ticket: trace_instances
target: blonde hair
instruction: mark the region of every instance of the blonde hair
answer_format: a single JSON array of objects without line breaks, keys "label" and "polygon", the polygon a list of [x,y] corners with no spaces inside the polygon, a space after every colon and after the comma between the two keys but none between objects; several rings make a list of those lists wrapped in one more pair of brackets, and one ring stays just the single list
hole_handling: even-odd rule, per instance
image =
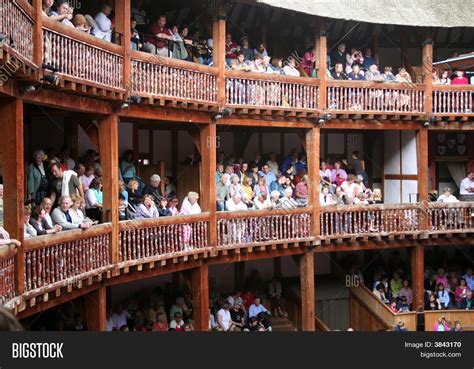
[{"label": "blonde hair", "polygon": [[189,192],[187,198],[188,196],[188,199],[192,198],[199,199],[199,194],[195,192],[191,192],[193,191]]},{"label": "blonde hair", "polygon": [[73,204],[77,202],[82,202],[82,197],[81,197],[77,195],[72,195],[71,198],[71,200]]},{"label": "blonde hair", "polygon": [[135,184],[139,184],[139,182],[137,180],[133,179],[129,181],[127,185],[127,188],[132,189],[132,186]]}]

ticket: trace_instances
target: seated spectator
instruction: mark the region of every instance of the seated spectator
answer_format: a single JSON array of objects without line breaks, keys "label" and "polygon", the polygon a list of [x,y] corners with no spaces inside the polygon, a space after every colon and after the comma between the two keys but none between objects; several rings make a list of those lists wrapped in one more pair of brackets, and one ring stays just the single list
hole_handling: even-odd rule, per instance
[{"label": "seated spectator", "polygon": [[376,288],[373,292],[377,298],[378,297],[383,303],[388,304],[389,304],[390,301],[388,299],[385,294],[385,288],[383,284],[384,283],[379,283]]},{"label": "seated spectator", "polygon": [[407,301],[408,305],[411,305],[413,300],[413,292],[412,290],[409,286],[409,281],[406,279],[404,279],[402,288],[398,291],[398,297],[400,298],[405,297]]},{"label": "seated spectator", "polygon": [[176,197],[176,186],[172,183],[172,179],[170,176],[166,176],[165,179],[165,198],[169,200],[175,197]]},{"label": "seated spectator", "polygon": [[184,298],[182,297],[177,297],[175,302],[176,303],[171,306],[169,314],[170,320],[174,317],[176,313],[179,313],[183,318],[184,316],[188,317],[191,315],[192,311],[186,304]]},{"label": "seated spectator", "polygon": [[145,38],[145,43],[143,49],[144,51],[149,53],[167,57],[169,56],[169,50],[167,46],[167,42],[172,38],[169,30],[166,26],[166,16],[159,16],[152,24],[151,22],[148,32],[148,34]]},{"label": "seated spectator", "polygon": [[296,61],[294,57],[290,56],[287,60],[287,65],[284,66],[283,70],[284,74],[290,76],[294,76],[298,77],[300,76],[300,72],[299,71],[296,67]]},{"label": "seated spectator", "polygon": [[47,229],[51,229],[54,227],[53,222],[51,216],[52,202],[50,198],[46,197],[44,197],[41,203],[41,207],[45,212],[45,214],[43,222],[43,228]]},{"label": "seated spectator", "polygon": [[235,195],[235,194],[239,194],[242,198],[243,195],[243,192],[242,187],[239,182],[239,178],[237,174],[233,174],[230,176],[229,195],[231,197]]},{"label": "seated spectator", "polygon": [[83,175],[79,177],[80,182],[81,182],[83,187],[83,191],[86,192],[89,188],[90,185],[95,178],[94,172],[95,172],[94,166],[91,164],[87,164],[85,167],[85,171]]},{"label": "seated spectator", "polygon": [[129,219],[129,215],[127,211],[127,205],[126,200],[123,194],[124,193],[119,193],[118,206],[119,221],[127,220]]},{"label": "seated spectator", "polygon": [[217,317],[218,329],[225,332],[232,331],[233,329],[233,325],[230,312],[229,309],[230,309],[230,305],[227,301],[223,303],[222,307],[217,313]]},{"label": "seated spectator", "polygon": [[168,200],[164,197],[163,197],[160,202],[160,203],[157,207],[158,212],[160,217],[164,216],[171,216],[172,214],[170,210],[168,208]]},{"label": "seated spectator", "polygon": [[[232,35],[229,33],[226,34],[225,52],[226,60],[226,64],[230,67],[232,67],[237,61],[237,54],[239,50],[239,49],[238,45],[234,42],[232,40]],[[245,59],[245,54],[244,57]]]},{"label": "seated spectator", "polygon": [[392,67],[391,66],[387,66],[384,68],[384,72],[382,75],[383,81],[386,82],[395,82],[397,81],[392,71]]},{"label": "seated spectator", "polygon": [[335,201],[334,201],[332,196],[329,192],[329,188],[327,186],[323,186],[319,196],[320,198],[320,206],[327,206],[334,205]]},{"label": "seated spectator", "polygon": [[349,74],[348,72],[348,79],[351,80],[366,80],[365,76],[361,73],[360,66],[359,64],[353,64],[352,66],[352,70]]},{"label": "seated spectator", "polygon": [[407,299],[406,296],[403,296],[399,298],[396,306],[399,313],[409,312],[410,310],[410,304],[409,304]]},{"label": "seated spectator", "polygon": [[23,209],[24,221],[24,226],[23,224],[24,230],[24,238],[36,237],[37,235],[36,229],[30,224],[30,221],[31,211],[29,207],[25,206]]},{"label": "seated spectator", "polygon": [[152,196],[150,195],[144,195],[143,198],[142,203],[137,209],[136,216],[135,214],[136,219],[158,218],[159,217],[159,213]]},{"label": "seated spectator", "polygon": [[86,192],[85,196],[86,204],[86,214],[90,219],[99,221],[100,224],[102,221],[103,194],[102,191],[102,181],[96,177],[91,183],[89,188]]},{"label": "seated spectator", "polygon": [[268,310],[261,304],[261,300],[259,297],[255,297],[252,305],[250,305],[248,314],[250,319],[253,318],[257,317],[258,314],[263,312],[264,313],[270,314]]},{"label": "seated spectator", "polygon": [[440,79],[438,73],[438,71],[434,70],[432,74],[432,83],[435,84],[440,84]]},{"label": "seated spectator", "polygon": [[172,320],[171,321],[169,325],[169,330],[171,331],[175,331],[179,332],[181,331],[185,331],[185,323],[183,319],[183,315],[181,313],[177,312],[174,315],[174,319]]},{"label": "seated spectator", "polygon": [[284,195],[280,200],[280,204],[281,208],[289,210],[289,209],[293,209],[297,207],[298,203],[292,198],[293,193],[293,189],[290,187],[288,187],[284,189]]},{"label": "seated spectator", "polygon": [[444,316],[441,316],[438,320],[438,321],[434,323],[433,330],[433,331],[437,332],[444,331],[449,331],[449,327]]},{"label": "seated spectator", "polygon": [[132,180],[136,175],[136,168],[134,160],[134,154],[132,150],[128,150],[123,154],[123,159],[120,164],[120,169],[123,181],[128,184],[130,180]]},{"label": "seated spectator", "polygon": [[271,207],[272,209],[276,209],[281,207],[280,194],[280,192],[278,191],[272,191],[270,194]]},{"label": "seated spectator", "polygon": [[46,223],[44,222],[45,214],[46,214],[44,210],[41,206],[36,206],[31,210],[31,214],[30,218],[29,223],[35,230],[37,235],[53,234],[61,231],[62,229],[61,225],[56,225],[52,228],[45,228]]},{"label": "seated spectator", "polygon": [[33,162],[28,165],[27,172],[27,187],[29,199],[34,201],[36,204],[40,204],[43,198],[48,195],[49,186],[49,182],[48,178],[46,174],[44,160],[44,152],[41,150],[37,150],[33,155]]},{"label": "seated spectator", "polygon": [[461,299],[460,306],[461,309],[466,310],[474,310],[474,299],[472,290],[468,289],[466,292],[466,296],[465,297]]},{"label": "seated spectator", "polygon": [[372,64],[365,73],[365,79],[369,81],[383,82],[383,77],[379,70],[378,71],[378,67],[376,64]]},{"label": "seated spectator", "polygon": [[264,58],[267,57],[269,57],[269,55],[266,48],[264,43],[262,42],[261,41],[258,45],[258,47],[254,49],[254,53],[257,54],[257,53],[261,54]]},{"label": "seated spectator", "polygon": [[[459,187],[460,189],[460,200],[463,201],[474,201],[474,171],[472,171],[468,173],[467,177],[462,180]],[[474,280],[472,286],[470,286],[469,279],[465,281],[468,282],[468,286],[473,287],[474,289]]]},{"label": "seated spectator", "polygon": [[163,196],[160,185],[161,181],[161,177],[157,174],[153,174],[150,178],[150,184],[145,187],[143,191],[143,195],[151,195],[155,203],[160,203]]},{"label": "seated spectator", "polygon": [[459,279],[459,284],[455,289],[454,294],[455,304],[457,308],[461,308],[461,300],[467,296],[468,287],[464,278]]},{"label": "seated spectator", "polygon": [[115,330],[121,330],[119,331],[127,330],[128,332],[128,325],[127,320],[132,318],[131,314],[128,311],[124,310],[122,305],[120,303],[115,309],[114,313],[111,317],[112,325],[112,329]]},{"label": "seated spectator", "polygon": [[437,271],[436,280],[436,287],[438,284],[442,284],[444,288],[447,288],[448,286],[448,279],[445,272],[443,268],[439,268]]},{"label": "seated spectator", "polygon": [[[73,19],[72,22],[75,28],[80,31],[87,33],[91,33],[91,29],[88,25],[85,16],[81,14],[76,14]],[[68,168],[71,169],[73,168]]]},{"label": "seated spectator", "polygon": [[304,53],[303,58],[301,62],[301,65],[304,71],[308,77],[316,77],[315,71],[315,67],[316,57],[313,50],[311,49]]},{"label": "seated spectator", "polygon": [[131,205],[136,206],[138,206],[142,201],[143,196],[139,190],[139,183],[136,179],[131,179],[128,183],[127,185],[128,201]]},{"label": "seated spectator", "polygon": [[169,327],[166,315],[167,314],[163,311],[159,311],[156,315],[156,321],[154,324],[153,322],[152,331],[158,332],[156,331],[163,332],[169,331]]},{"label": "seated spectator", "polygon": [[229,186],[227,185],[227,181],[229,177],[225,172],[221,177],[221,179],[219,183],[217,183],[216,188],[216,194],[217,198],[216,201],[217,207],[217,211],[224,211],[226,202],[229,197]]},{"label": "seated spectator", "polygon": [[235,211],[248,210],[248,208],[246,204],[242,201],[242,198],[240,194],[236,194],[228,200],[226,202],[226,207],[227,211]]},{"label": "seated spectator", "polygon": [[255,209],[260,210],[264,209],[268,209],[272,208],[272,204],[269,198],[268,199],[268,194],[264,192],[265,193],[261,193],[255,197],[254,201]]},{"label": "seated spectator", "polygon": [[[188,52],[186,48],[185,40],[182,38],[177,25],[174,25],[170,31],[171,38],[170,39],[170,47],[171,57],[176,59],[185,60],[189,57]],[[186,40],[187,43],[191,41]]]},{"label": "seated spectator", "polygon": [[180,212],[180,214],[185,215],[192,215],[199,214],[201,213],[201,209],[198,203],[199,195],[195,192],[190,191],[183,201]]},{"label": "seated spectator", "polygon": [[396,76],[396,81],[400,83],[412,83],[412,81],[411,77],[408,73],[404,67],[400,67],[398,73]]},{"label": "seated spectator", "polygon": [[241,41],[241,46],[238,47],[239,51],[239,53],[243,54],[245,57],[245,59],[251,61],[255,59],[256,55],[254,52],[254,51],[250,46],[249,41],[247,36],[243,36],[240,41]]},{"label": "seated spectator", "polygon": [[67,26],[74,27],[73,23],[70,21],[73,19],[72,8],[70,8],[69,3],[67,0],[58,0],[55,7],[55,10],[50,10],[48,16],[52,19],[61,23]]},{"label": "seated spectator", "polygon": [[172,216],[178,215],[179,213],[178,209],[177,208],[179,202],[177,198],[172,198],[169,203],[169,204],[168,208],[171,213]]},{"label": "seated spectator", "polygon": [[242,331],[246,325],[245,318],[246,313],[244,311],[241,298],[237,298],[239,299],[236,299],[231,309],[230,310],[231,319],[233,327],[233,330],[238,331]]},{"label": "seated spectator", "polygon": [[275,74],[284,75],[285,73],[283,67],[283,60],[280,58],[272,58],[271,63],[272,68]]},{"label": "seated spectator", "polygon": [[451,79],[449,78],[448,71],[443,71],[440,78],[439,79],[438,84],[450,85],[451,83]]},{"label": "seated spectator", "polygon": [[262,62],[264,70],[266,74],[279,74],[274,68],[272,64],[271,63],[271,58],[268,56],[263,56],[263,62]]},{"label": "seated spectator", "polygon": [[362,52],[353,48],[352,48],[350,53],[346,53],[346,73],[349,74],[353,71],[353,67],[356,63],[360,67],[364,61],[364,59],[362,55]]},{"label": "seated spectator", "polygon": [[455,72],[456,76],[452,79],[451,84],[454,85],[465,85],[469,84],[468,78],[464,76],[464,71],[460,70],[458,70]]},{"label": "seated spectator", "polygon": [[398,297],[398,294],[400,290],[402,287],[403,283],[398,272],[395,272],[394,271],[393,276],[390,282],[390,288],[394,298]]},{"label": "seated spectator", "polygon": [[449,187],[445,187],[443,191],[443,193],[437,200],[438,202],[449,203],[455,203],[460,201],[453,195],[452,194],[451,190]]},{"label": "seated spectator", "polygon": [[442,283],[438,283],[436,292],[437,296],[437,298],[440,304],[442,309],[450,309],[450,305],[451,305],[450,301],[450,297],[448,292],[445,288],[445,287]]},{"label": "seated spectator", "polygon": [[260,54],[256,54],[254,58],[252,63],[250,63],[250,71],[256,73],[265,73],[266,71],[266,69],[264,65],[263,58]]},{"label": "seated spectator", "polygon": [[272,329],[269,317],[270,317],[270,313],[261,303],[260,298],[256,297],[253,304],[249,307],[249,320],[248,325],[250,328],[250,330],[259,331],[271,331]]},{"label": "seated spectator", "polygon": [[363,66],[365,70],[369,70],[372,65],[377,64],[375,57],[372,56],[372,52],[371,48],[366,48],[363,55]]},{"label": "seated spectator", "polygon": [[331,173],[331,177],[332,183],[336,185],[337,186],[341,186],[346,180],[348,176],[346,171],[345,170],[341,168],[342,163],[340,161],[336,161],[334,164],[334,169],[332,169]]},{"label": "seated spectator", "polygon": [[140,38],[139,33],[137,29],[137,23],[136,19],[132,18],[130,23],[131,29],[131,41],[130,39],[131,49],[133,50],[137,50],[141,49]]},{"label": "seated spectator", "polygon": [[332,78],[335,80],[347,80],[348,78],[343,69],[343,64],[341,63],[337,63],[334,68],[334,70],[331,74]]},{"label": "seated spectator", "polygon": [[463,328],[460,321],[455,321],[455,326],[450,329],[451,332],[462,332],[463,330]]},{"label": "seated spectator", "polygon": [[51,216],[52,220],[55,225],[59,224],[63,230],[75,229],[79,228],[82,229],[86,229],[90,228],[91,224],[87,222],[88,223],[73,223],[73,220],[69,211],[72,205],[72,199],[68,196],[62,196],[59,200],[59,207],[54,209]]},{"label": "seated spectator", "polygon": [[307,205],[308,203],[308,185],[309,179],[308,175],[304,175],[301,180],[295,187],[295,198],[296,202],[300,205]]},{"label": "seated spectator", "polygon": [[279,192],[281,198],[285,196],[285,192],[286,176],[282,174],[282,175],[279,176],[278,179],[270,183],[269,190],[270,192],[277,191]]}]

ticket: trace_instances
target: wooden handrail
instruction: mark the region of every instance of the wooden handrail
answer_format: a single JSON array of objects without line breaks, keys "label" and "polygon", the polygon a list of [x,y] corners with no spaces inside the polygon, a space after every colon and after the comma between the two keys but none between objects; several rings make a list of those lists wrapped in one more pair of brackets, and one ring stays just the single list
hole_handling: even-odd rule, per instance
[{"label": "wooden handrail", "polygon": [[226,70],[225,75],[228,78],[236,78],[257,80],[261,80],[271,82],[278,82],[287,83],[300,84],[319,85],[319,79],[315,78],[306,77],[284,76],[286,75],[271,74],[251,72],[247,72],[234,70]]},{"label": "wooden handrail", "polygon": [[358,211],[390,210],[415,210],[438,209],[448,209],[469,208],[474,207],[474,202],[441,203],[437,202],[428,202],[424,203],[394,204],[387,204],[357,205],[333,205],[321,207],[321,213],[343,212]]},{"label": "wooden handrail", "polygon": [[112,223],[105,223],[103,224],[97,225],[85,230],[80,229],[63,231],[56,234],[39,236],[25,239],[22,247],[24,247],[26,252],[27,251],[47,247],[56,244],[67,242],[73,240],[77,240],[95,237],[96,236],[108,234],[112,231]]},{"label": "wooden handrail", "polygon": [[131,52],[131,56],[132,60],[136,60],[153,64],[157,64],[189,70],[216,75],[218,74],[218,69],[215,67],[203,65],[196,63],[177,59],[155,55],[148,53],[135,50]]},{"label": "wooden handrail", "polygon": [[226,211],[217,213],[217,220],[224,219],[252,218],[261,217],[281,215],[306,214],[311,214],[313,209],[310,205],[306,207],[301,207],[293,209],[284,209],[262,210],[235,211]]},{"label": "wooden handrail", "polygon": [[327,326],[325,322],[320,319],[320,318],[316,316],[315,319],[315,325],[316,331],[321,331],[328,332],[332,330]]},{"label": "wooden handrail", "polygon": [[463,91],[467,90],[474,91],[474,85],[451,85],[437,84],[433,84],[433,91]]},{"label": "wooden handrail", "polygon": [[351,287],[350,290],[351,295],[355,297],[359,302],[363,304],[380,320],[389,328],[392,328],[401,321],[409,331],[416,331],[416,324],[417,314],[413,311],[401,313],[395,313],[384,303],[373,294],[367,287],[361,285],[357,287]]},{"label": "wooden handrail", "polygon": [[382,89],[411,90],[423,91],[425,88],[424,84],[409,83],[393,82],[383,82],[365,81],[343,80],[327,80],[327,87],[364,88]]},{"label": "wooden handrail", "polygon": [[0,252],[0,262],[1,262],[14,256],[17,254],[18,248],[13,244],[10,244],[1,246],[0,247],[6,248],[4,247],[8,247],[8,250],[6,251]]},{"label": "wooden handrail", "polygon": [[211,214],[207,212],[195,215],[180,215],[164,217],[160,217],[155,219],[141,219],[121,221],[119,227],[119,231],[144,228],[155,227],[173,224],[182,224],[198,222],[204,221],[208,221]]},{"label": "wooden handrail", "polygon": [[117,45],[98,38],[94,36],[81,31],[75,29],[75,28],[66,26],[45,16],[44,15],[42,19],[43,23],[43,28],[48,30],[59,34],[64,37],[86,44],[89,46],[95,47],[103,51],[115,54],[118,56],[123,57],[122,46]]},{"label": "wooden handrail", "polygon": [[25,14],[33,21],[36,17],[35,11],[33,7],[25,0],[15,0],[14,2],[18,5]]}]

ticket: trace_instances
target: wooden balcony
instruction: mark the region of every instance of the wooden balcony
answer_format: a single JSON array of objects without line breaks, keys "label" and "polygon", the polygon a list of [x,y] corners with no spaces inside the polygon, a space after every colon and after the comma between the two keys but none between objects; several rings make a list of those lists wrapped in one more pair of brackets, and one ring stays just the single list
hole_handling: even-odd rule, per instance
[{"label": "wooden balcony", "polygon": [[474,94],[474,86],[470,85],[433,85],[433,115],[439,120],[465,122],[474,118],[474,108],[473,104]]},{"label": "wooden balcony", "polygon": [[[291,209],[231,212],[218,212],[215,225],[211,223],[210,213],[188,216],[178,216],[120,222],[117,248],[119,257],[117,263],[112,262],[112,226],[109,222],[86,230],[76,230],[27,239],[22,244],[24,255],[24,270],[15,269],[13,253],[0,262],[1,284],[1,298],[9,307],[23,310],[28,307],[23,303],[29,300],[29,307],[34,306],[37,297],[47,301],[50,295],[56,297],[115,276],[121,273],[129,273],[132,268],[138,272],[146,268],[152,271],[169,263],[176,265],[190,261],[196,262],[213,258],[257,254],[262,258],[289,251],[303,252],[309,247],[316,252],[358,250],[361,243],[374,248],[386,248],[388,242],[404,240],[410,241],[414,247],[422,242],[431,245],[430,240],[443,238],[443,243],[468,243],[469,235],[474,234],[474,203],[457,203],[453,204],[430,204],[378,205],[361,207],[351,206],[325,207],[316,215],[311,207]],[[320,235],[311,229],[312,219],[315,215],[321,217]],[[15,275],[25,288],[23,294],[15,294]],[[217,244],[213,245],[209,241],[213,227],[217,235]]]},{"label": "wooden balcony", "polygon": [[30,79],[33,73],[38,67],[34,62],[34,44],[33,37],[35,17],[33,7],[26,2],[14,0],[0,0],[0,33],[4,35],[4,40],[0,44],[0,66],[1,64],[0,84],[5,83],[8,78],[13,77],[20,79]]}]

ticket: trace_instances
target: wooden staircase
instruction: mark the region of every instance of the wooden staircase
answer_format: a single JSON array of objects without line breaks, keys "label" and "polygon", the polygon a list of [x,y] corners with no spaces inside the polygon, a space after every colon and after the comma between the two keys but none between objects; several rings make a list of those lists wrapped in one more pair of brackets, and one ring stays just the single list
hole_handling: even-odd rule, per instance
[{"label": "wooden staircase", "polygon": [[271,317],[272,327],[273,331],[280,332],[297,331],[297,330],[291,321],[286,317]]}]

